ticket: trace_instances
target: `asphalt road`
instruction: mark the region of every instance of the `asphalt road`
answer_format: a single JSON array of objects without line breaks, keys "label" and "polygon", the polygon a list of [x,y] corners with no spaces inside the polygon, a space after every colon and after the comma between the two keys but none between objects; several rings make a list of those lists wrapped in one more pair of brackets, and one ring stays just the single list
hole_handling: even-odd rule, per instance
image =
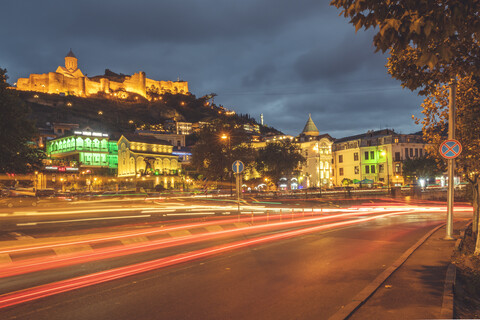
[{"label": "asphalt road", "polygon": [[[432,212],[389,217],[346,227],[341,227],[236,250],[99,284],[0,309],[0,319],[203,319],[326,319],[347,303],[381,272],[389,266],[407,249],[432,228],[444,221],[444,214]],[[136,263],[141,259],[150,260],[156,257],[155,253],[149,252],[120,258],[122,264]],[[35,276],[42,278],[69,271],[65,269],[45,271]],[[198,249],[198,244],[175,249],[185,252]],[[109,268],[111,260],[100,262],[96,267]],[[68,268],[88,268],[92,265],[80,265]],[[237,240],[246,236],[237,236]]]}]

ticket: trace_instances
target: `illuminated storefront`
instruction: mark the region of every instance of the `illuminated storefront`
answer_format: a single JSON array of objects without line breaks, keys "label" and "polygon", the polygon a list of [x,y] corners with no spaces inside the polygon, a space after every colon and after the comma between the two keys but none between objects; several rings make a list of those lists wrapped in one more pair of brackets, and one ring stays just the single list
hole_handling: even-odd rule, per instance
[{"label": "illuminated storefront", "polygon": [[109,141],[108,134],[86,131],[75,131],[74,135],[58,138],[47,142],[47,157],[53,161],[58,160],[78,165],[78,167],[91,169],[102,168],[108,169],[110,173],[115,173],[118,166],[118,150],[116,141]]}]

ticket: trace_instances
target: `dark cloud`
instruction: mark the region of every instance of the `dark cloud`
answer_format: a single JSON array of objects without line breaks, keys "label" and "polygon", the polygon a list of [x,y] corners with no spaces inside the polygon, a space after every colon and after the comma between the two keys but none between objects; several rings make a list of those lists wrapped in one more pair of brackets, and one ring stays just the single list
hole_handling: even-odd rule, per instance
[{"label": "dark cloud", "polygon": [[175,80],[179,78],[189,82],[190,91],[198,96],[213,92],[219,94],[214,101],[240,113],[248,113],[257,118],[263,113],[267,123],[288,134],[297,134],[302,130],[310,112],[320,130],[337,137],[387,126],[406,132],[418,131],[411,120],[411,113],[418,114],[421,99],[414,93],[401,89],[399,82],[390,79],[385,70],[386,56],[374,53],[371,32],[358,32],[325,1],[311,0],[290,1],[260,0],[233,1],[203,0],[129,1],[125,0],[107,1],[85,0],[81,1],[51,0],[47,1],[12,1],[2,4],[0,66],[8,69],[11,80],[37,73],[53,71],[62,64],[64,56],[71,47],[79,59],[79,67],[90,76],[102,74],[105,68],[128,74],[141,70],[146,72],[148,77],[160,80]]}]

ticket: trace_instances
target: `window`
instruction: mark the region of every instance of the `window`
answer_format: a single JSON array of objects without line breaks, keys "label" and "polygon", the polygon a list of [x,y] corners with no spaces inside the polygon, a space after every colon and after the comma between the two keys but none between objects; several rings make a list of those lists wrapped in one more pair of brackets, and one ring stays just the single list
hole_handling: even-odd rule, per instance
[{"label": "window", "polygon": [[413,148],[410,148],[410,157],[413,158]]},{"label": "window", "polygon": [[397,138],[395,138],[394,141],[394,143],[399,143],[399,139]]},{"label": "window", "polygon": [[370,159],[373,160],[375,159],[375,152],[374,151],[370,151]]},{"label": "window", "polygon": [[401,164],[397,163],[396,165],[395,163],[395,173],[401,173]]},{"label": "window", "polygon": [[354,169],[354,174],[359,174],[360,172],[359,173],[360,169],[359,171],[359,166],[355,166]]},{"label": "window", "polygon": [[344,169],[343,168],[339,168],[339,176],[343,176],[344,172]]},{"label": "window", "polygon": [[417,159],[419,154],[418,153],[418,148],[415,148],[415,156]]},{"label": "window", "polygon": [[343,163],[343,155],[339,155],[338,161],[339,163]]},{"label": "window", "polygon": [[423,149],[419,149],[420,155],[420,157],[423,157]]},{"label": "window", "polygon": [[408,159],[409,157],[408,148],[405,148],[405,158]]},{"label": "window", "polygon": [[370,173],[370,167],[371,166],[367,165],[365,167],[365,173],[368,174]]},{"label": "window", "polygon": [[379,173],[383,173],[384,171],[384,164],[379,164],[378,171]]},{"label": "window", "polygon": [[369,160],[369,152],[367,151],[365,151],[365,160]]},{"label": "window", "polygon": [[358,161],[359,160],[359,156],[357,152],[355,152],[354,155],[354,161]]},{"label": "window", "polygon": [[395,152],[395,161],[401,161],[401,157],[400,152]]},{"label": "window", "polygon": [[376,172],[375,165],[371,165],[371,173],[375,173]]}]

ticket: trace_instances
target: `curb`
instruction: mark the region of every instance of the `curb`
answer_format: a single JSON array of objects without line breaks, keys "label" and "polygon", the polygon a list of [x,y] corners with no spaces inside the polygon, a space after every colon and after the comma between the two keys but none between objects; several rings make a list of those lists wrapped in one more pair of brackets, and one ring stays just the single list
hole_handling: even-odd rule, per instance
[{"label": "curb", "polygon": [[440,316],[441,319],[454,319],[454,291],[456,276],[456,266],[453,264],[449,264],[446,274],[446,278],[445,280],[443,298],[441,311]]},{"label": "curb", "polygon": [[[420,247],[430,236],[445,225],[445,222],[430,231],[419,240],[411,247],[404,252],[390,267],[385,270],[379,275],[359,293],[353,297],[351,302],[331,316],[328,320],[342,320],[346,319],[352,315],[361,305],[365,303],[368,298],[373,295],[373,294],[381,285],[388,278],[412,255],[414,251]],[[453,313],[453,306],[452,308],[452,315]],[[453,304],[453,297],[452,302]]]},{"label": "curb", "polygon": [[[445,280],[443,297],[442,301],[441,316],[439,316],[443,319],[454,319],[454,310],[456,278],[456,266],[451,262],[448,267]],[[470,221],[460,233],[460,239],[457,239],[455,245],[455,251],[460,251],[462,247],[465,236],[466,230],[472,225],[473,221]]]}]

